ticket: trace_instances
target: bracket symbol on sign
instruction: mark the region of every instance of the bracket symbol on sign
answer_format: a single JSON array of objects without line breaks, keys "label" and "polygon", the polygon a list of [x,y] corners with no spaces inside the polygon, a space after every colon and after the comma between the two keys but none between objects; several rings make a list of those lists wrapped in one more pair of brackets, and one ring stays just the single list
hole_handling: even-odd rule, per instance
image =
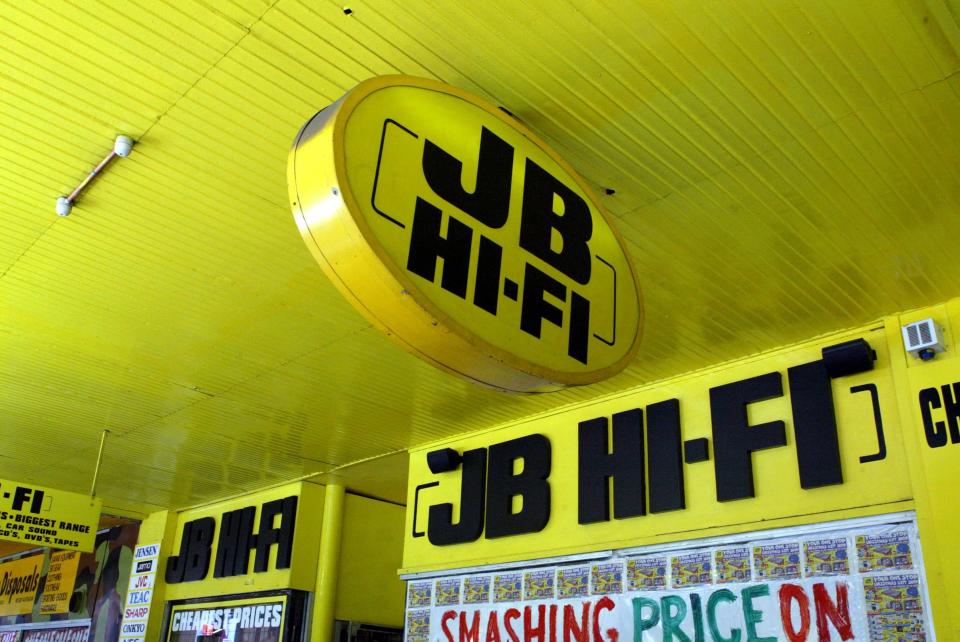
[{"label": "bracket symbol on sign", "polygon": [[860,392],[869,392],[871,396],[875,426],[876,428],[878,451],[873,454],[861,456],[858,460],[862,463],[868,463],[885,459],[887,454],[882,418],[879,402],[879,398],[877,386],[871,383],[851,387],[849,391],[853,394]]}]

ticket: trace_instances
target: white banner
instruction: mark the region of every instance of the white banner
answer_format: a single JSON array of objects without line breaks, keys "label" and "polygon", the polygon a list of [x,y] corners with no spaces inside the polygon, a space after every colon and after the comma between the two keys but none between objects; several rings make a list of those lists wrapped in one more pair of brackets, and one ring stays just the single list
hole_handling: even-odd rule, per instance
[{"label": "white banner", "polygon": [[818,641],[909,642],[933,639],[915,530],[912,522],[826,531],[819,529],[783,529],[784,536],[737,542],[731,539],[721,545],[645,552],[641,555],[622,555],[598,562],[530,568],[412,582],[408,583],[406,642],[795,642]]},{"label": "white banner", "polygon": [[153,594],[152,589],[154,585],[160,544],[141,544],[136,547],[131,567],[129,585],[127,593],[126,604],[123,613],[120,642],[141,642],[145,638],[146,626]]}]

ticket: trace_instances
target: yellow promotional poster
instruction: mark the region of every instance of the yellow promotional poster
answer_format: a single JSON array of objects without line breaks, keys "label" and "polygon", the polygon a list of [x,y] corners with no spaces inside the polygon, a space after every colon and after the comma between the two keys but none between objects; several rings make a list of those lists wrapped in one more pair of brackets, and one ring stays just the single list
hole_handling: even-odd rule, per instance
[{"label": "yellow promotional poster", "polygon": [[911,487],[891,367],[891,357],[882,327],[868,327],[537,417],[525,422],[411,451],[404,571],[411,572],[480,565],[660,543],[682,537],[702,537],[912,509]]},{"label": "yellow promotional poster", "polygon": [[44,555],[39,554],[0,564],[0,616],[20,615],[30,613],[33,609],[43,567]]},{"label": "yellow promotional poster", "polygon": [[80,553],[63,551],[51,553],[49,567],[46,575],[43,592],[40,601],[40,613],[44,615],[69,612],[69,604],[74,588]]},{"label": "yellow promotional poster", "polygon": [[288,165],[288,184],[294,214],[304,240],[333,283],[369,319],[403,347],[436,366],[481,384],[511,391],[534,392],[596,382],[620,372],[636,355],[641,335],[642,307],[640,291],[631,261],[603,206],[573,169],[516,119],[474,96],[438,82],[402,76],[388,76],[365,81],[311,119],[298,134]]},{"label": "yellow promotional poster", "polygon": [[90,496],[7,480],[0,479],[0,539],[53,548],[92,552],[101,511],[101,500]]}]

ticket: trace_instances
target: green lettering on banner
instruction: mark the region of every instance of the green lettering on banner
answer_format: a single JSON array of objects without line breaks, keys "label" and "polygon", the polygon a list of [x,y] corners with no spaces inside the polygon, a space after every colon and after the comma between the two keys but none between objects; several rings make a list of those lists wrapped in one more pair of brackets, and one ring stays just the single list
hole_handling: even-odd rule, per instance
[{"label": "green lettering on banner", "polygon": [[741,592],[742,604],[747,633],[747,642],[777,642],[776,637],[757,637],[756,625],[763,620],[763,613],[753,608],[752,600],[756,597],[760,597],[769,596],[769,586],[764,584],[744,588]]},{"label": "green lettering on banner", "polygon": [[[660,609],[658,603],[654,600],[642,597],[636,597],[632,599],[634,622],[634,642],[643,642],[643,632],[652,628],[658,624],[660,617]],[[650,607],[650,614],[649,618],[643,618],[642,611],[644,607]]]},{"label": "green lettering on banner", "polygon": [[690,595],[691,608],[693,616],[695,635],[695,642],[705,642],[704,637],[703,616],[701,598],[699,594],[694,593]]},{"label": "green lettering on banner", "polygon": [[741,631],[737,628],[732,629],[730,633],[730,637],[726,637],[721,634],[717,622],[717,616],[716,612],[718,604],[721,602],[733,603],[737,599],[734,593],[728,589],[722,589],[715,592],[708,598],[707,607],[707,622],[714,642],[740,642],[741,638]]},{"label": "green lettering on banner", "polygon": [[662,616],[663,642],[673,642],[675,634],[680,642],[691,642],[690,638],[679,628],[685,618],[687,613],[687,608],[686,603],[683,598],[673,595],[668,595],[661,598],[661,610]]}]

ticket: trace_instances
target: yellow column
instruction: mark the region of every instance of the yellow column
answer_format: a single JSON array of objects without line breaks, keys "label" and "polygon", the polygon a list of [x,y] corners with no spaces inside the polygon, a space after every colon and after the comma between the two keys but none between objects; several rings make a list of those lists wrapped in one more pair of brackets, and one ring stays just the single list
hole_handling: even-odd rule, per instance
[{"label": "yellow column", "polygon": [[337,586],[345,494],[343,485],[329,484],[326,488],[322,524],[319,557],[311,633],[311,642],[332,642]]},{"label": "yellow column", "polygon": [[165,633],[161,629],[164,613],[166,585],[164,579],[165,559],[175,553],[173,545],[177,532],[177,513],[173,511],[159,511],[151,514],[141,522],[137,545],[160,544],[159,553],[154,563],[155,571],[154,585],[151,596],[150,607],[145,635],[145,639],[159,640],[164,638]]}]

